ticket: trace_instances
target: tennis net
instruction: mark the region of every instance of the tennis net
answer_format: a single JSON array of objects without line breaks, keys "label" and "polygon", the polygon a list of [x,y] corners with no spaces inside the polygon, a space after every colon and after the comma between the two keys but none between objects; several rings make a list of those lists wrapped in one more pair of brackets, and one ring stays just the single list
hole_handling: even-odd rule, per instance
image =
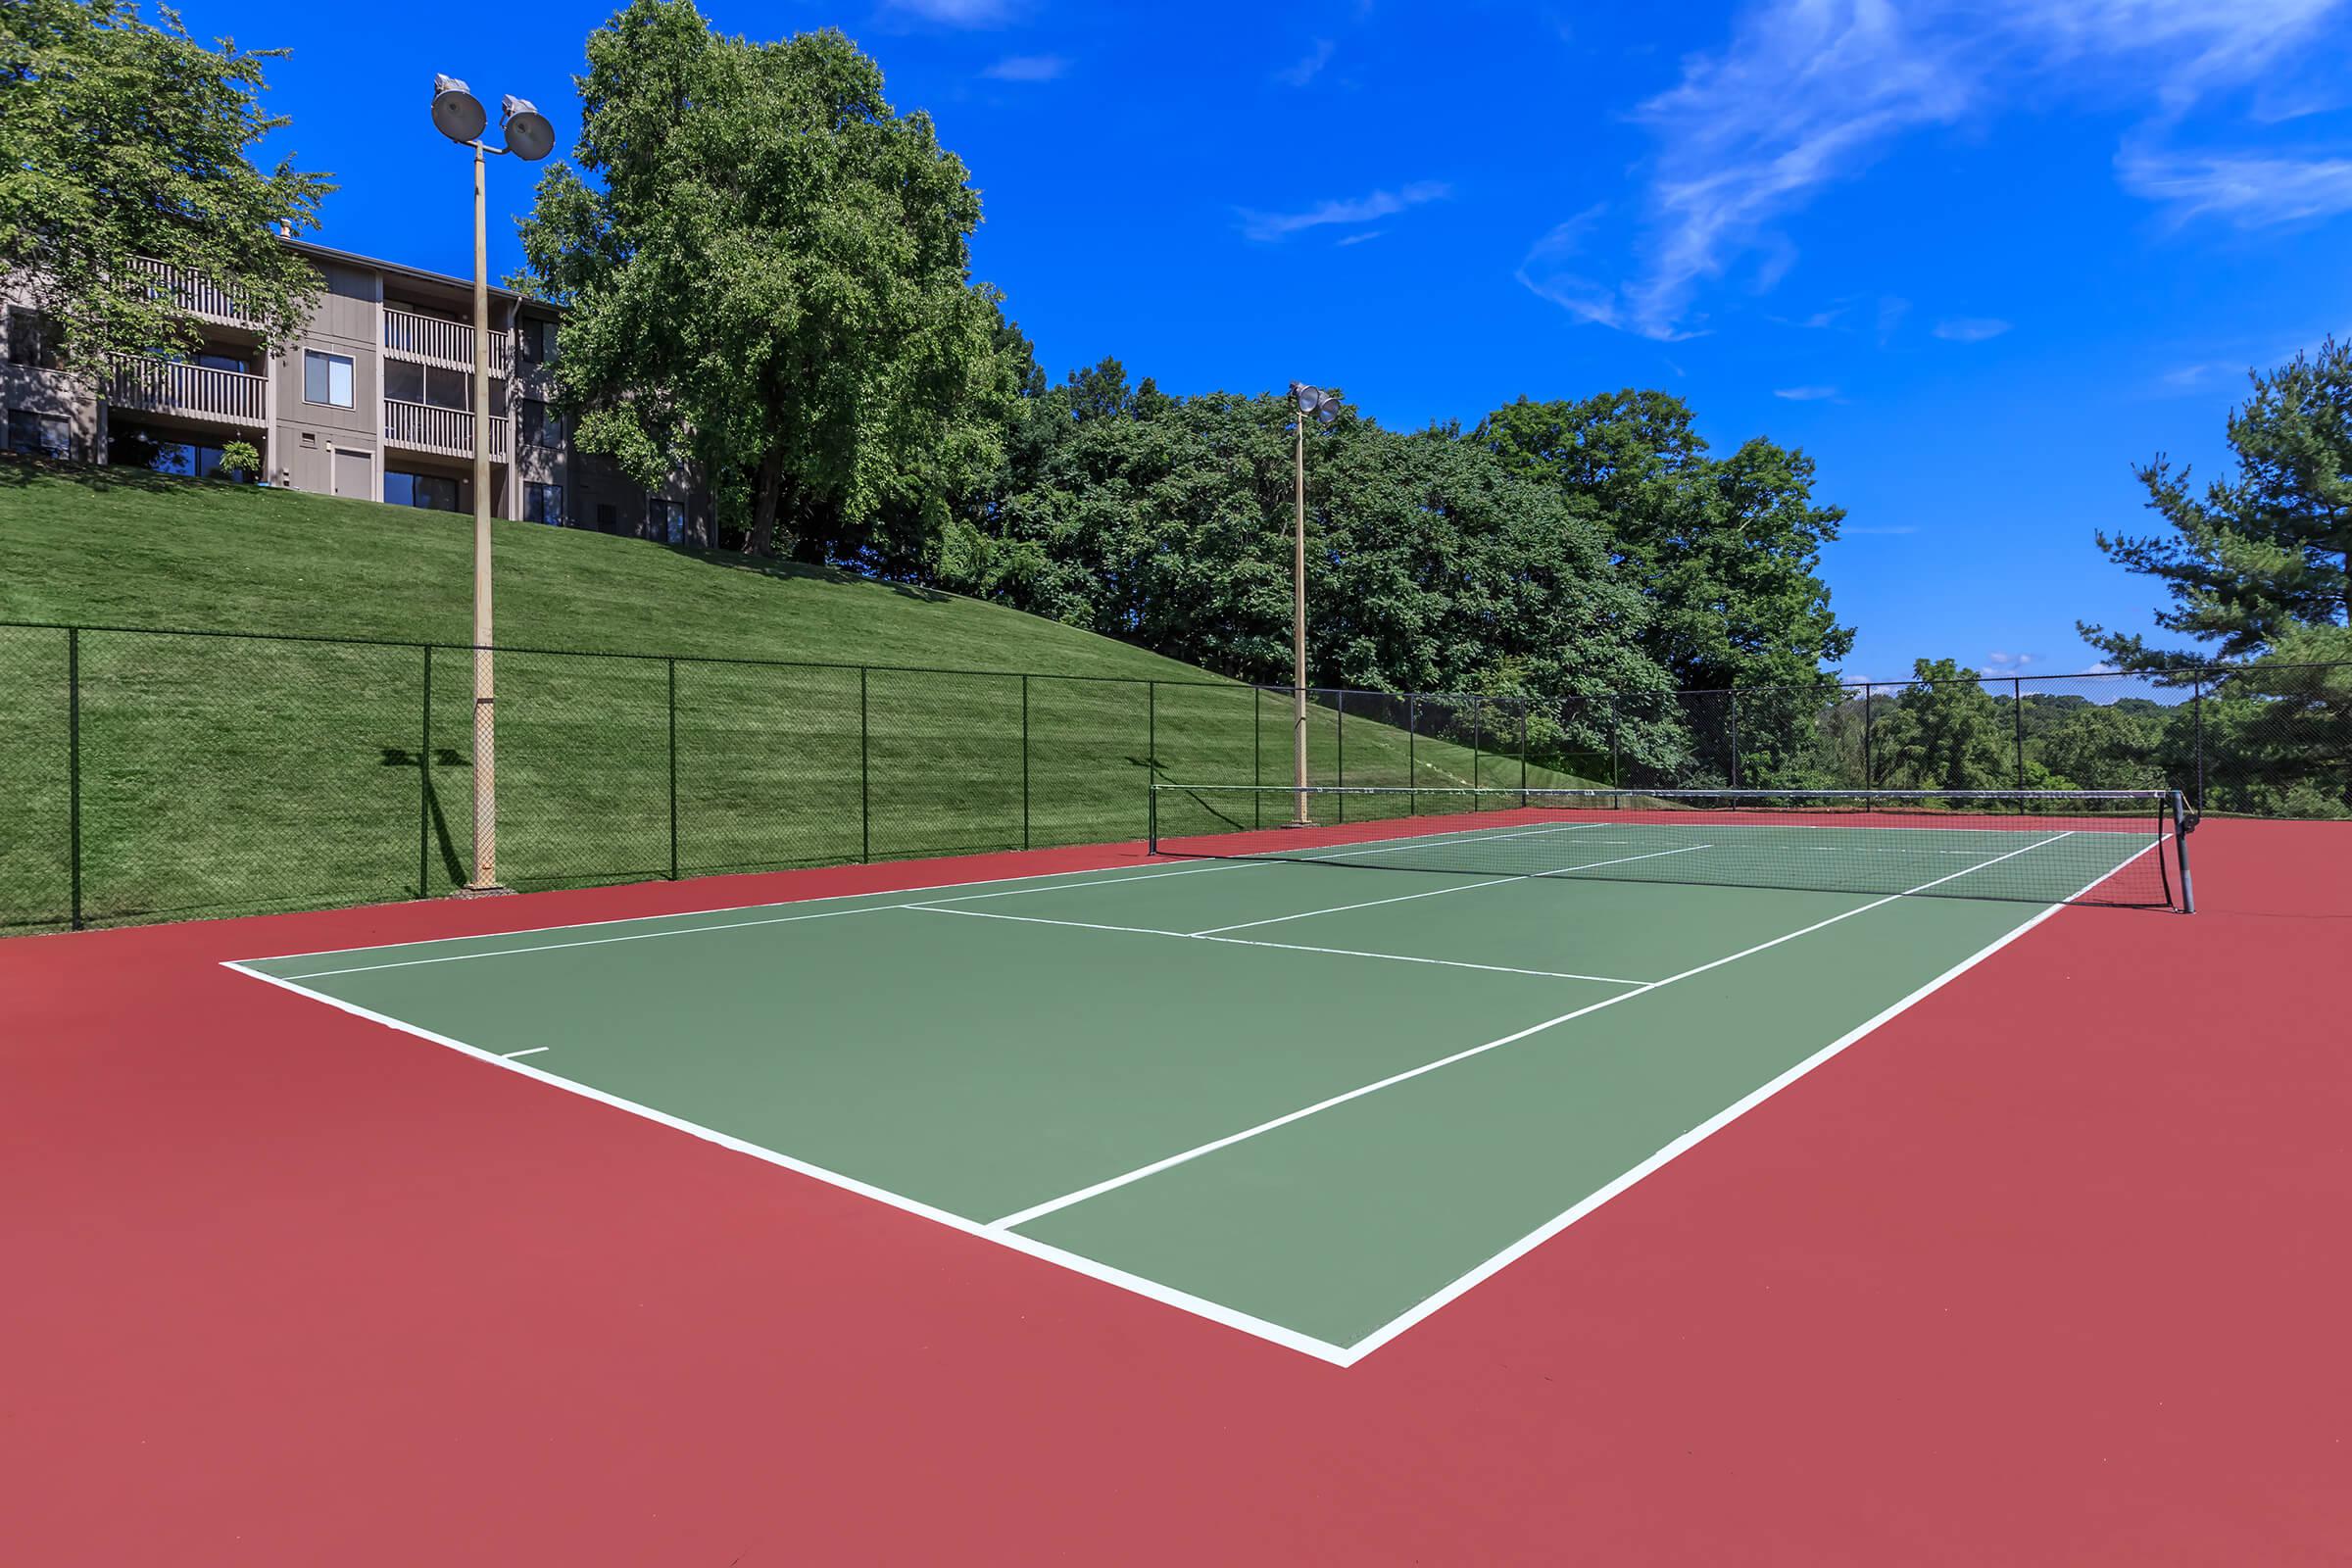
[{"label": "tennis net", "polygon": [[1836,892],[2190,908],[2186,831],[2195,822],[2174,791],[1878,791],[1337,788],[1153,784],[1151,793],[1151,852],[1156,856],[1289,860],[1483,876],[1644,881]]}]

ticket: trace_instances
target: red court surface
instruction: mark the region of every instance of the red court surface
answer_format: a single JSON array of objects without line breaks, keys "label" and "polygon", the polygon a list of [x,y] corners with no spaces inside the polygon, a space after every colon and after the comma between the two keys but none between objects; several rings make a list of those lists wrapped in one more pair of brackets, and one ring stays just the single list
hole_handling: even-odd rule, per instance
[{"label": "red court surface", "polygon": [[2341,1563],[2352,1560],[2352,1355],[2344,1348],[2352,1226],[2352,825],[2207,822],[2194,839],[2199,914],[2070,907],[1356,1366],[1337,1368],[238,976],[221,959],[1128,861],[1135,850],[1079,851],[195,924],[0,942],[0,1173],[8,1378],[0,1409],[0,1559],[26,1564],[1589,1563]]}]

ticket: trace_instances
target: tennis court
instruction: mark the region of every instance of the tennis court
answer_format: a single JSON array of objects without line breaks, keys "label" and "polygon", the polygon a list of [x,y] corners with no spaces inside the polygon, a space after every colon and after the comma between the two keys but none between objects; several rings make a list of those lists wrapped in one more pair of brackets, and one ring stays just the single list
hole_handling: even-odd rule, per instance
[{"label": "tennis court", "polygon": [[[2177,803],[2157,794],[1840,799],[1508,792],[1183,790],[1155,790],[1153,859],[1140,865],[232,962],[243,973],[1341,1365],[1359,1360],[2070,902],[2188,905]],[[1309,826],[1260,826],[1295,810]]]}]

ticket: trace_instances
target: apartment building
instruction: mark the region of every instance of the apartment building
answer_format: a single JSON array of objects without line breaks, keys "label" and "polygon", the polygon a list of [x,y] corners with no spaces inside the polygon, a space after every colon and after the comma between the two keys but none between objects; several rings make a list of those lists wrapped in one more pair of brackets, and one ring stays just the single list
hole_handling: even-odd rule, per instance
[{"label": "apartment building", "polygon": [[[203,325],[203,345],[186,357],[119,356],[91,386],[57,371],[45,325],[15,280],[0,280],[7,320],[0,387],[9,451],[199,475],[217,470],[227,443],[245,441],[260,452],[265,482],[300,490],[463,513],[472,511],[471,282],[289,238],[280,240],[318,270],[323,287],[296,343],[268,357],[235,294],[182,269],[145,262],[141,269]],[[681,543],[709,543],[709,501],[681,474],[649,492],[602,458],[575,450],[554,403],[553,361],[560,348],[561,311],[496,287],[490,291],[488,437],[493,514]]]}]

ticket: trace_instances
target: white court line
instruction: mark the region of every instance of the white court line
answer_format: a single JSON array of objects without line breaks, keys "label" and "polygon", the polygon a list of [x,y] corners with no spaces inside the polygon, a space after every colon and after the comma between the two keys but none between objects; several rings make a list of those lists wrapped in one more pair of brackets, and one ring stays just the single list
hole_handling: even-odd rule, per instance
[{"label": "white court line", "polygon": [[[646,931],[572,941],[492,949],[312,971],[289,977],[298,980],[564,950],[568,949],[735,930],[920,906],[913,903],[866,905],[803,913]],[[1223,861],[1216,864],[1140,876],[1117,877],[1053,887],[1012,890],[1021,893],[1061,891],[1070,888],[1121,884],[1243,868],[1265,861]],[[926,901],[935,904],[1009,896],[1002,892]],[[888,897],[892,892],[924,890],[889,890],[871,895],[851,895],[834,897]],[[470,938],[430,939],[438,942],[479,940]],[[796,907],[789,904],[752,907]],[[419,946],[427,944],[389,944],[388,946]],[[251,962],[277,961],[270,959],[256,959]]]},{"label": "white court line", "polygon": [[228,960],[222,966],[352,1015],[444,1047],[750,1156],[1048,1262],[1335,1365],[1346,1366],[1350,1358],[1344,1348],[1226,1305],[1029,1238],[992,1230],[978,1222],[859,1180],[715,1130],[390,1016],[304,987],[292,981],[245,966],[246,961]]},{"label": "white court line", "polygon": [[1548,869],[1541,872],[1520,873],[1406,895],[1367,901],[1200,930],[1186,934],[1201,937],[1390,904],[1437,897],[1501,884],[1568,874],[1575,871],[1710,849],[1714,846],[1703,844]]},{"label": "white court line", "polygon": [[910,908],[976,918],[1131,934],[1138,934],[1258,948],[1433,965],[1627,986],[1642,986],[1649,982],[1571,972],[1542,970],[1424,956],[1276,942],[1169,930],[1004,914],[917,904]]},{"label": "white court line", "polygon": [[501,1054],[503,1059],[512,1059],[543,1053],[553,1048],[542,1046],[505,1053]]},{"label": "white court line", "polygon": [[1194,1147],[998,1219],[991,1229],[1014,1228],[1335,1107],[1550,1030],[1557,1026],[1707,972],[2002,861],[2069,836],[2062,833],[1896,894],[1892,894],[1671,976],[1620,993],[1514,1032],[1320,1101],[1256,1125]]}]

